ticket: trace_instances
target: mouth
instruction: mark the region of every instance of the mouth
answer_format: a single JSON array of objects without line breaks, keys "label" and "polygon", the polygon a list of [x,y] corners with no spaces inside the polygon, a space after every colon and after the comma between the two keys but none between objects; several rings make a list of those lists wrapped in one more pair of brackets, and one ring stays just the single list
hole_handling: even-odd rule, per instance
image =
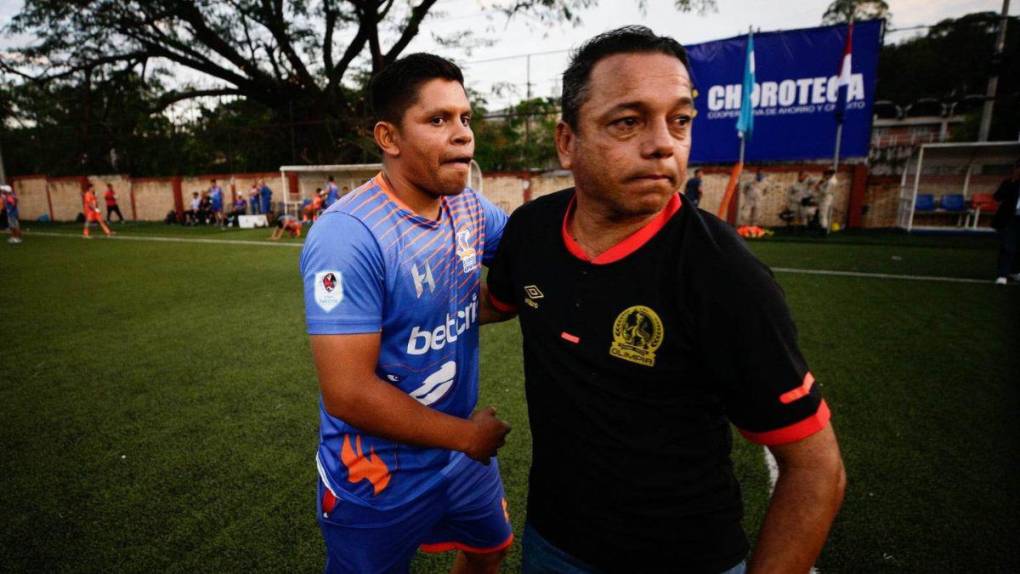
[{"label": "mouth", "polygon": [[633,177],[632,179],[640,181],[667,181],[671,183],[675,183],[675,176],[668,174],[651,173],[649,174],[641,174]]},{"label": "mouth", "polygon": [[441,163],[445,164],[460,165],[469,166],[472,160],[472,156],[456,156],[445,160]]}]

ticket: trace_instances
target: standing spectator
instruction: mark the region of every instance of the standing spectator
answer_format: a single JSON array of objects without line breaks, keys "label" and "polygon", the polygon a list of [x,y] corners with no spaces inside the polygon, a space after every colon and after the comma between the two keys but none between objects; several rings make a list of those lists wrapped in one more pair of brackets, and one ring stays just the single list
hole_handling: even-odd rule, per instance
[{"label": "standing spectator", "polygon": [[702,177],[703,171],[700,167],[694,170],[694,177],[688,179],[685,188],[685,195],[689,202],[693,207],[697,208],[700,202],[702,195]]},{"label": "standing spectator", "polygon": [[745,225],[756,226],[761,202],[766,192],[766,188],[765,177],[762,171],[758,169],[753,180],[744,185],[740,207],[744,215],[741,219],[743,220]]},{"label": "standing spectator", "polygon": [[1014,163],[1013,175],[1002,182],[993,197],[1000,203],[992,221],[992,226],[1000,233],[1000,250],[998,260],[998,272],[995,284],[1003,285],[1007,283],[1008,278],[1020,282],[1020,274],[1018,270],[1017,249],[1020,242],[1020,159]]},{"label": "standing spectator", "polygon": [[259,188],[257,183],[253,183],[249,191],[249,206],[251,215],[256,215],[261,213],[260,206]]},{"label": "standing spectator", "polygon": [[217,179],[212,179],[209,191],[211,214],[216,224],[222,227],[225,225],[224,206],[224,202],[223,190],[217,183]]},{"label": "standing spectator", "polygon": [[822,179],[817,183],[816,192],[816,198],[818,213],[819,223],[824,234],[828,234],[831,229],[831,219],[836,182],[835,171],[831,168],[824,171]]},{"label": "standing spectator", "polygon": [[340,194],[335,182],[334,176],[330,175],[328,178],[326,189],[326,195],[324,203],[324,207],[327,209],[335,202],[339,199]]},{"label": "standing spectator", "polygon": [[788,189],[786,217],[783,218],[790,224],[799,225],[806,223],[804,199],[809,196],[812,183],[808,178],[807,173],[802,170],[798,172],[797,181]]},{"label": "standing spectator", "polygon": [[115,192],[111,183],[107,182],[106,184],[107,190],[103,193],[107,211],[107,216],[106,218],[108,222],[112,223],[112,214],[117,213],[120,222],[124,223],[124,218],[119,208]]},{"label": "standing spectator", "polygon": [[83,237],[90,238],[90,225],[93,221],[99,224],[108,238],[114,234],[106,224],[99,209],[93,185],[87,182],[83,194],[83,204],[84,222]]},{"label": "standing spectator", "polygon": [[7,242],[13,244],[18,244],[22,242],[19,218],[17,198],[11,186],[5,185],[0,185],[0,201],[3,205],[6,215],[8,227],[11,231],[11,236]]},{"label": "standing spectator", "polygon": [[266,183],[264,179],[259,180],[260,185],[259,190],[261,213],[267,214],[267,218],[271,217],[272,212],[271,205],[272,191]]}]

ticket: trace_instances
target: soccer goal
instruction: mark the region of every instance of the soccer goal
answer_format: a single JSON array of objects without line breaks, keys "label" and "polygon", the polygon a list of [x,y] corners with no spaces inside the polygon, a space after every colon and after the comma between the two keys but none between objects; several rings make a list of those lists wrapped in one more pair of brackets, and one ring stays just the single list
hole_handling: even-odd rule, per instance
[{"label": "soccer goal", "polygon": [[[317,188],[326,190],[329,176],[333,177],[341,196],[357,188],[380,172],[382,168],[382,163],[367,164],[305,165],[280,166],[281,180],[284,192],[283,211],[289,214],[299,214],[303,204],[314,196]],[[468,186],[483,194],[483,174],[479,165],[472,160],[470,168]]]},{"label": "soccer goal", "polygon": [[909,159],[902,174],[897,215],[897,226],[907,230],[954,230],[987,231],[996,205],[992,195],[1001,181],[1010,175],[1013,163],[1020,157],[1020,142],[969,142],[965,143],[937,143],[922,145]]}]

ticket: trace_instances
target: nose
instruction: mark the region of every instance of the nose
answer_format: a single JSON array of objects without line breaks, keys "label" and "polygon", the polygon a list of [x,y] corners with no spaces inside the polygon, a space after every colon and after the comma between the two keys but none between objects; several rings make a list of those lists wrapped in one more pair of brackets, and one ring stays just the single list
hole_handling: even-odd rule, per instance
[{"label": "nose", "polygon": [[666,118],[661,118],[649,123],[649,128],[647,132],[647,136],[642,148],[642,154],[646,157],[657,159],[670,158],[674,153],[674,141],[667,122]]},{"label": "nose", "polygon": [[469,125],[465,125],[460,122],[456,122],[456,127],[452,137],[452,142],[457,145],[467,145],[473,141],[473,133]]}]

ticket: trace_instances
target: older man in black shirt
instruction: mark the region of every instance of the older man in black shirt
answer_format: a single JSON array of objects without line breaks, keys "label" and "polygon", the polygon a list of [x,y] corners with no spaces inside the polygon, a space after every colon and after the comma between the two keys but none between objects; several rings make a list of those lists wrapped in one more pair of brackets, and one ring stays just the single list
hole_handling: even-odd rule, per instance
[{"label": "older man in black shirt", "polygon": [[819,554],[842,498],[845,476],[827,405],[797,345],[796,330],[778,284],[727,224],[693,207],[677,192],[686,175],[694,112],[693,93],[685,51],[676,41],[631,26],[596,37],[577,52],[563,80],[563,117],[555,138],[562,165],[573,172],[576,188],[544,196],[513,213],[488,277],[490,305],[507,314],[518,312],[523,336],[526,389],[533,443],[523,567],[525,572],[744,572],[749,545],[741,526],[742,500],[730,457],[730,422],[749,440],[767,446],[778,460],[779,478],[747,569],[765,572],[807,572]]}]

